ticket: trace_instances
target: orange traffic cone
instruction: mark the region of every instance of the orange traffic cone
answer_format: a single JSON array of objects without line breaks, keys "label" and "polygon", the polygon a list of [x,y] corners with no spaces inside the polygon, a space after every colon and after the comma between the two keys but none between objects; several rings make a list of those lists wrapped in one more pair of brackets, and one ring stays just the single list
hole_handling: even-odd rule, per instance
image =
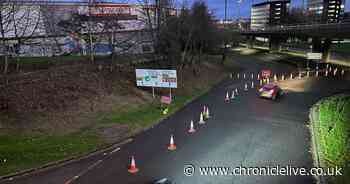
[{"label": "orange traffic cone", "polygon": [[225,101],[225,102],[229,102],[230,101],[228,92],[226,92]]},{"label": "orange traffic cone", "polygon": [[260,76],[261,75],[257,74],[257,79],[260,80]]},{"label": "orange traffic cone", "polygon": [[190,125],[190,127],[188,131],[189,133],[193,133],[197,131],[195,130],[193,120],[191,120]]},{"label": "orange traffic cone", "polygon": [[239,89],[235,88],[235,93],[237,97],[238,95],[238,90]]},{"label": "orange traffic cone", "polygon": [[235,91],[233,90],[231,94],[231,99],[234,99],[235,97]]},{"label": "orange traffic cone", "polygon": [[251,88],[254,88],[254,82],[252,80],[251,84]]},{"label": "orange traffic cone", "polygon": [[209,109],[207,106],[206,110],[206,114],[205,112],[206,119],[209,119],[210,118]]},{"label": "orange traffic cone", "polygon": [[128,169],[128,172],[133,174],[139,171],[139,170],[136,166],[135,160],[133,155],[131,158],[131,163]]},{"label": "orange traffic cone", "polygon": [[170,151],[176,150],[176,144],[175,146],[173,135],[171,135],[170,140],[170,144],[168,146],[168,150],[172,150]]},{"label": "orange traffic cone", "polygon": [[201,124],[205,124],[203,113],[202,111],[200,114],[200,119],[198,123]]},{"label": "orange traffic cone", "polygon": [[245,91],[248,91],[248,87],[247,83],[245,83],[244,88]]},{"label": "orange traffic cone", "polygon": [[202,113],[203,112],[204,115],[206,112],[206,108],[207,108],[204,104],[203,109]]}]

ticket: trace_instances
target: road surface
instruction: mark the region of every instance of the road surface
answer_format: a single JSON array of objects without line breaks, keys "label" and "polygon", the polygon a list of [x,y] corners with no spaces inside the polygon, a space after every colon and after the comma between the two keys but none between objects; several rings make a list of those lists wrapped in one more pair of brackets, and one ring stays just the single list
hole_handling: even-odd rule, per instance
[{"label": "road surface", "polygon": [[[225,166],[229,167],[244,166],[249,167],[288,166],[311,168],[313,163],[310,151],[310,137],[307,126],[309,108],[322,97],[329,96],[336,93],[350,90],[350,85],[346,85],[348,81],[331,77],[325,78],[315,78],[288,80],[280,83],[287,90],[287,95],[276,102],[257,98],[255,89],[251,89],[247,92],[243,91],[243,85],[251,79],[242,79],[242,73],[239,79],[228,79],[224,81],[205,95],[194,101],[175,114],[149,130],[135,137],[133,141],[111,152],[100,154],[66,166],[25,177],[2,182],[8,184],[62,184],[77,176],[71,183],[84,184],[143,184],[158,178],[167,177],[179,184],[272,184],[279,183],[290,184],[308,184],[316,182],[312,176],[201,176],[198,171],[198,166]],[[287,73],[296,69],[291,66],[282,63],[268,62],[263,57],[270,57],[264,53],[256,57],[246,56],[237,57],[235,61],[245,68],[247,74],[254,73],[267,68],[278,73]],[[204,125],[198,126],[199,115],[203,105],[208,105],[212,116]],[[126,171],[129,164],[131,155],[135,156],[139,172],[133,175]],[[225,92],[239,88],[239,95],[230,103],[224,103]],[[191,164],[196,167],[195,174],[191,176],[185,176],[183,172],[185,164]],[[167,147],[171,133],[173,133],[177,147],[177,151],[168,151]],[[191,119],[195,121],[197,132],[191,135],[187,131]]]}]

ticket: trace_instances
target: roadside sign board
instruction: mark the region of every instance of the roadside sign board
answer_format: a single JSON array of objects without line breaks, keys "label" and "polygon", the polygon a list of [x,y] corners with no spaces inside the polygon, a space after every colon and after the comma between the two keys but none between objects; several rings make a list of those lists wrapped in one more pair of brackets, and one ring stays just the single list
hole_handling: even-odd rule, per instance
[{"label": "roadside sign board", "polygon": [[316,53],[308,52],[307,55],[307,59],[312,60],[321,60],[322,58],[322,53]]},{"label": "roadside sign board", "polygon": [[136,82],[137,86],[152,87],[171,88],[177,88],[177,75],[176,70],[164,70],[144,69],[136,69]]},{"label": "roadside sign board", "polygon": [[262,77],[266,78],[270,77],[272,72],[270,71],[272,70],[262,70],[261,73]]},{"label": "roadside sign board", "polygon": [[166,104],[171,104],[171,100],[172,101],[170,97],[168,96],[162,96],[161,99],[161,103]]}]

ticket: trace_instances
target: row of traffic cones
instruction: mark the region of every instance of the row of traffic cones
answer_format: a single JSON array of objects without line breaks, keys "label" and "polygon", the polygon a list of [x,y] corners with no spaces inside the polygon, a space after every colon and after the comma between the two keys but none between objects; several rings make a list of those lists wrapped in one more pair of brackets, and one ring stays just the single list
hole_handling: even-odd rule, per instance
[{"label": "row of traffic cones", "polygon": [[[209,119],[210,117],[209,109],[208,106],[203,106],[203,110],[200,114],[200,119],[198,123],[201,124],[205,124],[205,120]],[[131,156],[130,164],[128,168],[128,172],[133,174],[138,172],[139,170],[136,165],[135,159],[134,156]],[[170,137],[170,141],[167,147],[167,148],[169,151],[173,151],[177,148],[174,140],[174,136],[172,134]],[[192,121],[191,119],[189,129],[188,128],[188,133],[192,133],[191,134],[196,132],[196,128],[195,130],[193,119]]]},{"label": "row of traffic cones", "polygon": [[232,100],[235,99],[236,96],[238,96],[238,89],[237,88],[233,90],[232,89],[231,96],[227,90],[225,97],[225,102],[228,103]]}]

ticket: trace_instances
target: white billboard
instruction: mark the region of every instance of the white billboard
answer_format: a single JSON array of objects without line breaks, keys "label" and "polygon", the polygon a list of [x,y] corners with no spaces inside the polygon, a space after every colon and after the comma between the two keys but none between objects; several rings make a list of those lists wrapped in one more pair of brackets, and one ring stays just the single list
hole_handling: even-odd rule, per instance
[{"label": "white billboard", "polygon": [[144,69],[136,69],[136,82],[137,86],[153,87],[172,88],[177,88],[177,75],[176,70],[164,70]]},{"label": "white billboard", "polygon": [[307,59],[314,60],[321,60],[322,58],[322,53],[313,53],[309,52],[308,54],[307,52]]}]

